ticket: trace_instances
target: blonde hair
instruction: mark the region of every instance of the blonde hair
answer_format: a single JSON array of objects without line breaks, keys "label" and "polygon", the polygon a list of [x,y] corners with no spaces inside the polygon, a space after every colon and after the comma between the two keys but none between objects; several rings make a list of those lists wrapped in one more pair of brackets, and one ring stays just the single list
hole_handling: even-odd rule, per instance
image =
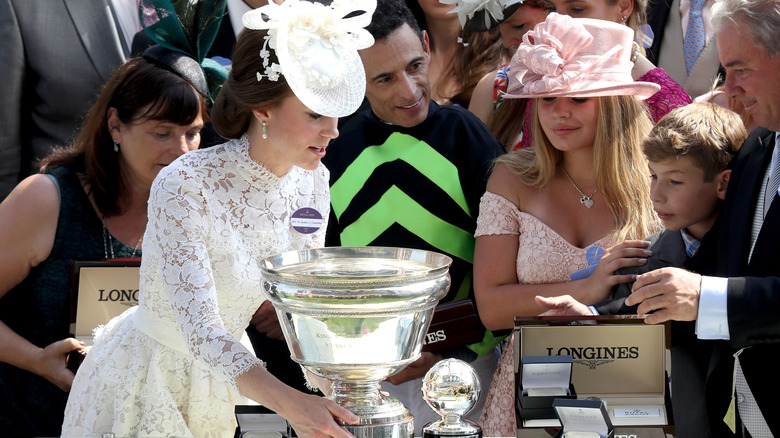
[{"label": "blonde hair", "polygon": [[655,125],[642,144],[644,152],[649,161],[658,162],[671,158],[690,157],[694,164],[704,171],[705,181],[711,181],[724,170],[748,135],[738,114],[730,110],[708,102],[699,102],[677,108],[666,115]]},{"label": "blonde hair", "polygon": [[[618,241],[645,238],[660,229],[660,223],[652,208],[646,162],[641,149],[642,140],[651,129],[652,123],[642,102],[632,96],[598,97],[598,115],[593,157],[597,188],[606,200],[616,225],[615,237]],[[509,153],[498,158],[496,162],[504,164],[528,186],[540,188],[550,183],[554,179],[564,155],[554,147],[542,130],[535,105],[532,111],[534,147]]]}]

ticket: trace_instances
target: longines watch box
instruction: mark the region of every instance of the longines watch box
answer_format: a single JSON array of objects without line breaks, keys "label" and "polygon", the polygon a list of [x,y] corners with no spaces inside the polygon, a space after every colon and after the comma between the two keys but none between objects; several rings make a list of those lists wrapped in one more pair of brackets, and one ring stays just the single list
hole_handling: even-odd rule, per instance
[{"label": "longines watch box", "polygon": [[[655,325],[645,324],[642,315],[610,315],[606,316],[572,317],[533,317],[515,318],[515,349],[514,353],[517,390],[516,397],[521,397],[519,367],[524,356],[572,356],[572,385],[576,387],[577,398],[603,401],[611,423],[616,429],[624,427],[657,428],[671,429],[673,423],[667,376],[667,354],[670,344],[669,324]],[[560,427],[558,420],[529,418],[517,408],[518,437],[522,428],[547,427]]]},{"label": "longines watch box", "polygon": [[423,351],[435,351],[456,346],[476,343],[482,341],[485,335],[485,328],[482,324],[476,312],[476,307],[471,299],[465,299],[436,306],[429,328],[424,338]]},{"label": "longines watch box", "polygon": [[108,323],[113,317],[117,316],[129,308],[138,305],[139,275],[140,259],[114,259],[100,261],[78,260],[71,261],[70,295],[71,327],[71,334],[78,339],[86,342],[89,347],[92,343],[93,331],[96,327]]},{"label": "longines watch box", "polygon": [[555,438],[613,438],[614,432],[610,419],[603,401],[591,400],[582,400],[556,399],[553,404],[555,411],[557,417],[562,426]]},{"label": "longines watch box", "polygon": [[517,391],[516,404],[522,418],[527,419],[552,419],[557,418],[552,404],[556,398],[565,398],[576,399],[576,391],[571,383],[572,363],[572,356],[562,355],[558,356],[523,356],[519,365],[520,370]]},{"label": "longines watch box", "polygon": [[288,438],[293,436],[292,430],[290,425],[284,418],[267,408],[257,405],[237,405],[235,408],[235,414],[237,422],[237,427],[234,438]]}]

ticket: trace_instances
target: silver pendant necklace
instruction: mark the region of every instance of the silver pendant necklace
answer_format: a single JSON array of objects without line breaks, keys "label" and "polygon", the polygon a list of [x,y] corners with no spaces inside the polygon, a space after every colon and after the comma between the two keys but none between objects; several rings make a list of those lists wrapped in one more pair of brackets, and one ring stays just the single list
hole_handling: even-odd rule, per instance
[{"label": "silver pendant necklace", "polygon": [[587,195],[583,192],[579,188],[569,175],[565,168],[562,165],[561,168],[565,175],[574,187],[581,195],[580,202],[582,204],[589,209],[593,206],[594,202],[592,198],[598,189],[597,188],[589,195]]},{"label": "silver pendant necklace", "polygon": [[[103,238],[104,251],[105,259],[109,259],[109,249],[110,251],[110,259],[115,259],[113,244],[113,237],[107,229],[106,224],[109,220],[103,216],[101,219],[102,224]],[[143,237],[144,231],[142,231],[137,243],[133,248],[130,258],[135,258],[136,253],[142,244]]]}]

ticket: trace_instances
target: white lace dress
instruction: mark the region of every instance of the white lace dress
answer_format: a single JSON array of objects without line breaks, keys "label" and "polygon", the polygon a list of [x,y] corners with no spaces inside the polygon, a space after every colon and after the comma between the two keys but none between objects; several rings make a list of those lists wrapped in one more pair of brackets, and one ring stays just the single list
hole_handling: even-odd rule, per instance
[{"label": "white lace dress", "polygon": [[317,209],[326,220],[329,213],[328,171],[321,165],[315,172],[294,167],[281,179],[249,158],[247,137],[214,147],[187,153],[161,172],[152,187],[149,203],[149,219],[144,241],[138,306],[123,313],[101,329],[92,348],[76,376],[67,405],[62,433],[67,437],[89,437],[112,431],[117,436],[171,436],[232,437],[235,429],[234,405],[247,402],[237,389],[236,377],[261,362],[238,341],[252,316],[263,300],[259,259],[284,251],[323,246],[325,223],[314,234],[301,234],[291,227],[291,214],[305,206]]}]

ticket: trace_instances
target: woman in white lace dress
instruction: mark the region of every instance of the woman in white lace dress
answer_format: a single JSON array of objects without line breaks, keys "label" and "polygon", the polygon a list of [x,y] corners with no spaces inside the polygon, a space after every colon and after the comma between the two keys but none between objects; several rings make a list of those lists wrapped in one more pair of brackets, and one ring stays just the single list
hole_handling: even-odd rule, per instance
[{"label": "woman in white lace dress", "polygon": [[[481,202],[476,233],[475,266],[475,291],[481,317],[486,327],[494,330],[513,328],[513,316],[532,316],[546,311],[537,298],[569,294],[585,304],[594,304],[606,298],[612,285],[631,279],[612,274],[619,268],[644,263],[646,242],[634,240],[652,234],[657,223],[649,196],[649,180],[646,163],[641,151],[641,141],[652,126],[640,98],[646,98],[658,90],[658,85],[632,81],[630,56],[632,34],[629,28],[599,20],[577,19],[553,13],[526,35],[511,64],[507,98],[536,98],[533,114],[535,148],[519,150],[500,157]],[[513,348],[509,345],[500,361],[480,420],[485,436],[512,436],[516,435]]]},{"label": "woman in white lace dress", "polygon": [[[374,42],[365,29],[374,8],[348,22],[341,20],[350,11],[297,0],[287,0],[280,6],[272,2],[243,16],[246,29],[237,40],[231,73],[215,103],[212,123],[219,134],[234,140],[208,149],[195,151],[186,160],[178,160],[161,171],[151,190],[138,305],[114,319],[101,330],[74,382],[66,410],[62,436],[83,437],[112,432],[117,436],[170,436],[231,437],[235,430],[234,406],[254,399],[288,419],[299,436],[350,436],[333,417],[352,423],[358,418],[332,401],[289,388],[265,370],[262,363],[237,340],[264,299],[261,289],[260,259],[280,252],[323,246],[326,224],[309,234],[294,230],[290,220],[299,209],[314,209],[327,219],[329,206],[328,172],[320,163],[330,139],[337,137],[337,118],[354,112],[362,101],[366,80],[357,50]],[[299,18],[315,18],[307,23]]]}]

